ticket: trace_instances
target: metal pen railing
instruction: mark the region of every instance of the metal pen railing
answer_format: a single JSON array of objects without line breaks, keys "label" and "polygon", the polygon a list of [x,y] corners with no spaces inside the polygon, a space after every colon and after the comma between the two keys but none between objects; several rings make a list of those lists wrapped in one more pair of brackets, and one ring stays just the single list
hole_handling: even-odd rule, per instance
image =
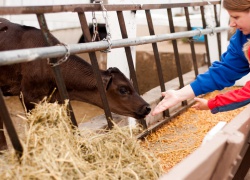
[{"label": "metal pen railing", "polygon": [[[113,40],[111,41],[112,49],[121,47],[125,48],[126,55],[131,76],[135,89],[139,93],[138,85],[130,47],[131,46],[146,44],[152,44],[161,90],[161,91],[165,91],[164,79],[161,65],[157,42],[167,41],[172,40],[175,56],[175,63],[176,61],[180,88],[184,86],[183,79],[183,75],[180,64],[178,46],[175,40],[182,38],[187,37],[191,40],[193,36],[199,36],[214,33],[219,33],[223,31],[227,31],[228,27],[219,27],[217,22],[217,27],[207,28],[204,16],[204,11],[203,7],[212,4],[216,10],[216,5],[220,5],[220,1],[213,1],[209,4],[206,2],[181,3],[167,4],[124,4],[119,5],[111,4],[105,4],[105,9],[108,11],[116,11],[122,36],[122,39]],[[25,62],[47,58],[51,58],[51,62],[53,63],[57,62],[56,57],[63,56],[70,50],[70,54],[88,52],[89,54],[96,80],[97,78],[98,89],[100,93],[109,129],[113,125],[111,121],[112,117],[101,79],[95,51],[106,50],[110,48],[110,42],[106,41],[94,42],[90,42],[91,38],[88,26],[86,15],[87,12],[99,11],[103,11],[103,8],[101,4],[78,4],[74,5],[37,6],[12,7],[0,7],[0,15],[36,14],[41,29],[50,47],[33,48],[29,49],[5,51],[0,52],[0,65],[4,65]],[[46,24],[46,20],[43,14],[50,13],[57,13],[59,12],[73,12],[78,13],[81,28],[87,42],[83,44],[73,44],[65,46],[53,46],[47,34],[49,30]],[[133,38],[129,38],[127,32],[123,14],[123,11],[140,11],[138,10],[145,11],[146,15],[150,36],[146,36]],[[161,34],[155,35],[152,19],[150,11],[157,9],[167,9],[170,28],[170,33],[166,34]],[[172,8],[184,8],[187,24],[188,31],[180,32],[175,32],[172,12]],[[201,10],[203,26],[203,29],[191,30],[188,8],[192,6],[199,6]],[[67,99],[68,97],[64,83],[60,74],[60,67],[56,65],[53,69],[59,91],[62,99]],[[194,44],[190,40],[190,45],[192,52],[195,75],[199,74],[195,56]],[[73,125],[77,125],[72,109],[69,103],[69,111]],[[22,151],[14,141],[12,143],[16,151]],[[145,129],[147,125],[145,120],[140,120]],[[167,109],[164,113],[165,118],[166,117],[170,116]],[[209,53],[207,42],[207,38],[205,38],[207,53]],[[8,112],[1,112],[1,118],[5,117],[3,114]],[[182,105],[186,107],[187,103],[186,101]],[[6,106],[0,102],[0,103],[1,106]],[[210,62],[209,55],[207,60]],[[6,127],[7,129],[12,127]]]}]

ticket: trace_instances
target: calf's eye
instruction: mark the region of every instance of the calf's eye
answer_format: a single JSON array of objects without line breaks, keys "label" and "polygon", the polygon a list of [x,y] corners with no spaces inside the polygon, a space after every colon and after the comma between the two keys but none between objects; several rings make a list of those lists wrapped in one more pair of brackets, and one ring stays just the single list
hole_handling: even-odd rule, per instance
[{"label": "calf's eye", "polygon": [[128,89],[124,87],[120,87],[119,90],[120,94],[125,95],[126,94],[130,94],[130,92],[131,91],[127,90]]}]

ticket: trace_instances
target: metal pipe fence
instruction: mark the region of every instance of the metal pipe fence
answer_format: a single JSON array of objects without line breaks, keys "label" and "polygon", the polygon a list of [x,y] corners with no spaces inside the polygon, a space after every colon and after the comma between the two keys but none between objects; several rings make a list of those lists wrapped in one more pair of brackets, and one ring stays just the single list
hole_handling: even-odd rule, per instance
[{"label": "metal pipe fence", "polygon": [[[210,3],[201,1],[203,2],[163,4],[123,4],[119,5],[111,4],[105,4],[105,11],[116,11],[120,29],[122,35],[122,39],[112,40],[111,42],[105,41],[91,42],[91,36],[88,27],[88,22],[86,17],[86,13],[91,12],[103,11],[103,4],[86,4],[66,5],[44,6],[33,6],[15,7],[17,6],[0,7],[0,15],[36,14],[40,27],[46,40],[51,47],[47,47],[27,49],[7,51],[0,52],[0,65],[6,65],[48,58],[54,63],[58,62],[57,58],[63,56],[68,53],[73,54],[88,52],[89,54],[94,73],[98,83],[98,90],[99,90],[109,128],[113,125],[111,121],[112,117],[102,82],[95,52],[98,51],[110,49],[110,43],[112,44],[112,49],[123,47],[125,50],[131,76],[135,89],[139,92],[138,84],[132,57],[130,46],[135,46],[145,44],[152,44],[154,53],[161,90],[161,91],[165,91],[164,80],[157,43],[164,41],[172,41],[174,50],[180,87],[184,87],[182,68],[181,70],[178,46],[176,40],[182,38],[189,38],[193,59],[193,63],[195,75],[199,74],[197,63],[195,56],[194,42],[192,40],[194,36],[199,36],[204,35],[207,54],[208,64],[210,64],[209,51],[207,40],[207,35],[213,33],[219,33],[228,30],[228,27],[221,27],[217,18],[215,27],[211,28],[206,27],[206,23],[204,7],[209,5],[213,5],[215,17],[217,17],[216,7],[220,5],[221,1],[211,1]],[[51,46],[50,40],[47,34],[49,30],[46,24],[45,14],[54,13],[58,13],[60,12],[70,12],[77,13],[79,18],[80,23],[83,34],[87,42],[83,44],[74,44],[59,46]],[[123,13],[125,11],[138,11],[140,10],[145,12],[147,20],[150,36],[146,36],[133,38],[128,38],[128,36]],[[156,10],[165,9],[169,20],[170,33],[166,34],[155,34],[154,29],[153,20],[151,16],[151,10]],[[175,32],[175,27],[173,19],[172,10],[174,8],[184,8],[187,25],[187,31],[181,32]],[[188,8],[193,6],[197,6],[200,7],[203,27],[203,29],[191,30],[190,17]],[[61,97],[61,99],[67,99],[68,95],[61,75],[59,66],[55,66],[53,69],[54,74]],[[73,125],[77,126],[77,125],[70,103],[69,105],[69,111]],[[145,120],[139,120],[146,130],[147,125]],[[12,141],[14,147],[17,151],[21,151],[19,147],[15,145],[16,143]],[[168,110],[164,112],[164,117],[170,117]],[[188,106],[187,102],[183,102],[182,105],[187,107]],[[0,117],[4,117],[3,112],[2,112]],[[0,106],[5,106],[2,102]],[[7,129],[12,127],[5,126]]]},{"label": "metal pipe fence", "polygon": [[[86,52],[89,53],[90,58],[94,73],[98,83],[98,89],[100,93],[109,129],[113,126],[111,121],[112,117],[103,86],[95,52],[98,51],[120,48],[124,48],[125,50],[130,72],[130,76],[133,81],[135,89],[139,92],[138,84],[131,51],[130,46],[134,46],[146,44],[152,44],[159,82],[160,90],[165,92],[165,81],[162,71],[162,67],[157,42],[172,41],[180,88],[184,86],[183,77],[183,73],[181,67],[177,40],[183,38],[188,38],[190,46],[193,61],[193,68],[195,76],[199,75],[193,36],[200,36],[204,35],[204,41],[206,49],[207,65],[211,66],[210,51],[208,44],[208,35],[216,32],[219,56],[221,53],[220,33],[228,30],[228,27],[220,27],[220,22],[218,16],[217,7],[221,5],[221,0],[207,1],[183,3],[161,4],[105,4],[105,11],[116,11],[122,38],[110,41],[91,42],[91,37],[86,16],[86,13],[93,12],[104,12],[103,4],[83,4],[65,5],[43,6],[10,6],[0,7],[0,15],[15,15],[32,14],[36,15],[41,29],[49,47],[34,48],[18,50],[4,51],[0,52],[0,66],[33,61],[48,58],[50,58],[50,62],[57,63],[57,58],[69,53],[74,54]],[[47,24],[44,14],[67,12],[77,13],[78,15],[82,31],[87,42],[80,44],[72,44],[57,46],[53,46],[48,35],[49,30]],[[149,32],[149,36],[130,38],[128,36],[123,13],[125,11],[144,11],[145,13]],[[20,158],[22,155],[23,149],[7,109],[0,88],[0,104],[1,108],[0,115],[0,123],[4,123],[10,138],[11,142]],[[170,33],[160,34],[155,33],[151,11],[154,10],[162,10],[166,10],[170,29]],[[145,129],[139,138],[143,137],[150,133],[153,129],[157,129],[163,124],[167,122],[186,108],[191,107],[186,100],[182,104],[183,108],[179,111],[170,116],[168,109],[163,114],[164,120],[147,130],[147,124],[143,118],[139,121]],[[179,32],[175,32],[172,8],[183,8],[185,13],[187,31]],[[60,71],[60,65],[52,67],[58,88],[60,93],[61,99],[68,99],[68,95]],[[202,25],[202,29],[192,30],[190,16],[189,7],[195,7],[199,7],[201,16]],[[214,15],[215,27],[207,27],[205,11],[205,6],[212,6]],[[69,103],[69,113],[73,125],[78,126],[74,116],[71,105]],[[249,147],[243,162],[249,157]],[[243,168],[244,172],[249,167],[249,165]]]}]

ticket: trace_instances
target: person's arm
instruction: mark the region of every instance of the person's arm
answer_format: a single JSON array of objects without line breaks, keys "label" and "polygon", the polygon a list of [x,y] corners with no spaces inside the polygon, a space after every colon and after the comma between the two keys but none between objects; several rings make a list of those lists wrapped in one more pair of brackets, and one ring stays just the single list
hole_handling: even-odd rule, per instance
[{"label": "person's arm", "polygon": [[245,86],[240,89],[234,90],[235,91],[230,91],[226,93],[218,95],[215,97],[209,100],[203,98],[199,98],[197,97],[193,99],[197,102],[191,107],[194,108],[197,110],[212,110],[210,111],[214,114],[220,112],[228,111],[236,109],[246,105],[250,103],[250,81],[248,82],[247,82]]},{"label": "person's arm", "polygon": [[246,43],[248,38],[250,38],[250,35],[243,35],[241,31],[237,30],[238,31],[234,34],[230,40],[230,43],[226,52],[222,54],[221,59],[221,61],[216,61],[209,67],[208,71],[202,74],[198,75],[196,80],[190,84],[196,96],[217,90],[221,90],[227,87],[234,85],[235,81],[239,79],[249,73],[249,64],[242,50],[243,45]]},{"label": "person's arm", "polygon": [[246,36],[241,33],[243,32],[237,31],[235,35],[231,38],[229,47],[227,51],[221,57],[221,61],[215,61],[211,66],[207,72],[199,75],[195,81],[190,84],[179,90],[169,90],[161,94],[166,97],[158,104],[151,114],[155,115],[175,105],[180,102],[196,96],[217,90],[221,90],[226,87],[232,86],[235,82],[235,81],[239,79],[245,75],[249,72],[249,64],[242,51],[243,43],[247,42],[247,38],[250,38],[250,35]]},{"label": "person's arm", "polygon": [[[212,112],[215,113],[222,111],[226,111],[238,108],[247,104],[250,102],[250,94],[249,90],[250,88],[250,84],[248,81],[245,86],[241,89],[233,91],[231,91],[225,94],[219,95],[214,98],[209,100],[209,101],[203,98],[199,98],[197,97],[193,99],[196,101],[195,105],[192,106],[192,108],[194,108],[197,110],[207,110],[212,109]],[[250,40],[248,40],[244,45],[243,47],[243,51],[245,56],[248,60],[249,63],[250,61]]]},{"label": "person's arm", "polygon": [[236,90],[230,91],[226,93],[218,95],[214,98],[209,100],[208,102],[208,106],[212,113],[214,114],[220,112],[228,111],[236,109],[244,106],[250,103],[250,81],[248,81],[245,86],[241,88]]}]

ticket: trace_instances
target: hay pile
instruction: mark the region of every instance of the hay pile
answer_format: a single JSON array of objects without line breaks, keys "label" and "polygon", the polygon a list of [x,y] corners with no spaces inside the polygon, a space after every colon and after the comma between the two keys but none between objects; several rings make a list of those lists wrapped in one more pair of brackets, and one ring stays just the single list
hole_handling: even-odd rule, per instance
[{"label": "hay pile", "polygon": [[13,151],[7,151],[0,155],[0,175],[1,179],[73,179],[150,179],[157,179],[163,173],[158,159],[146,151],[142,150],[137,138],[133,137],[127,127],[114,127],[114,129],[105,133],[99,133],[86,129],[81,131],[71,128],[71,124],[66,112],[67,103],[60,105],[56,103],[48,103],[44,101],[35,108],[27,117],[28,126],[26,132],[26,137],[23,141],[24,152],[20,164]]}]

